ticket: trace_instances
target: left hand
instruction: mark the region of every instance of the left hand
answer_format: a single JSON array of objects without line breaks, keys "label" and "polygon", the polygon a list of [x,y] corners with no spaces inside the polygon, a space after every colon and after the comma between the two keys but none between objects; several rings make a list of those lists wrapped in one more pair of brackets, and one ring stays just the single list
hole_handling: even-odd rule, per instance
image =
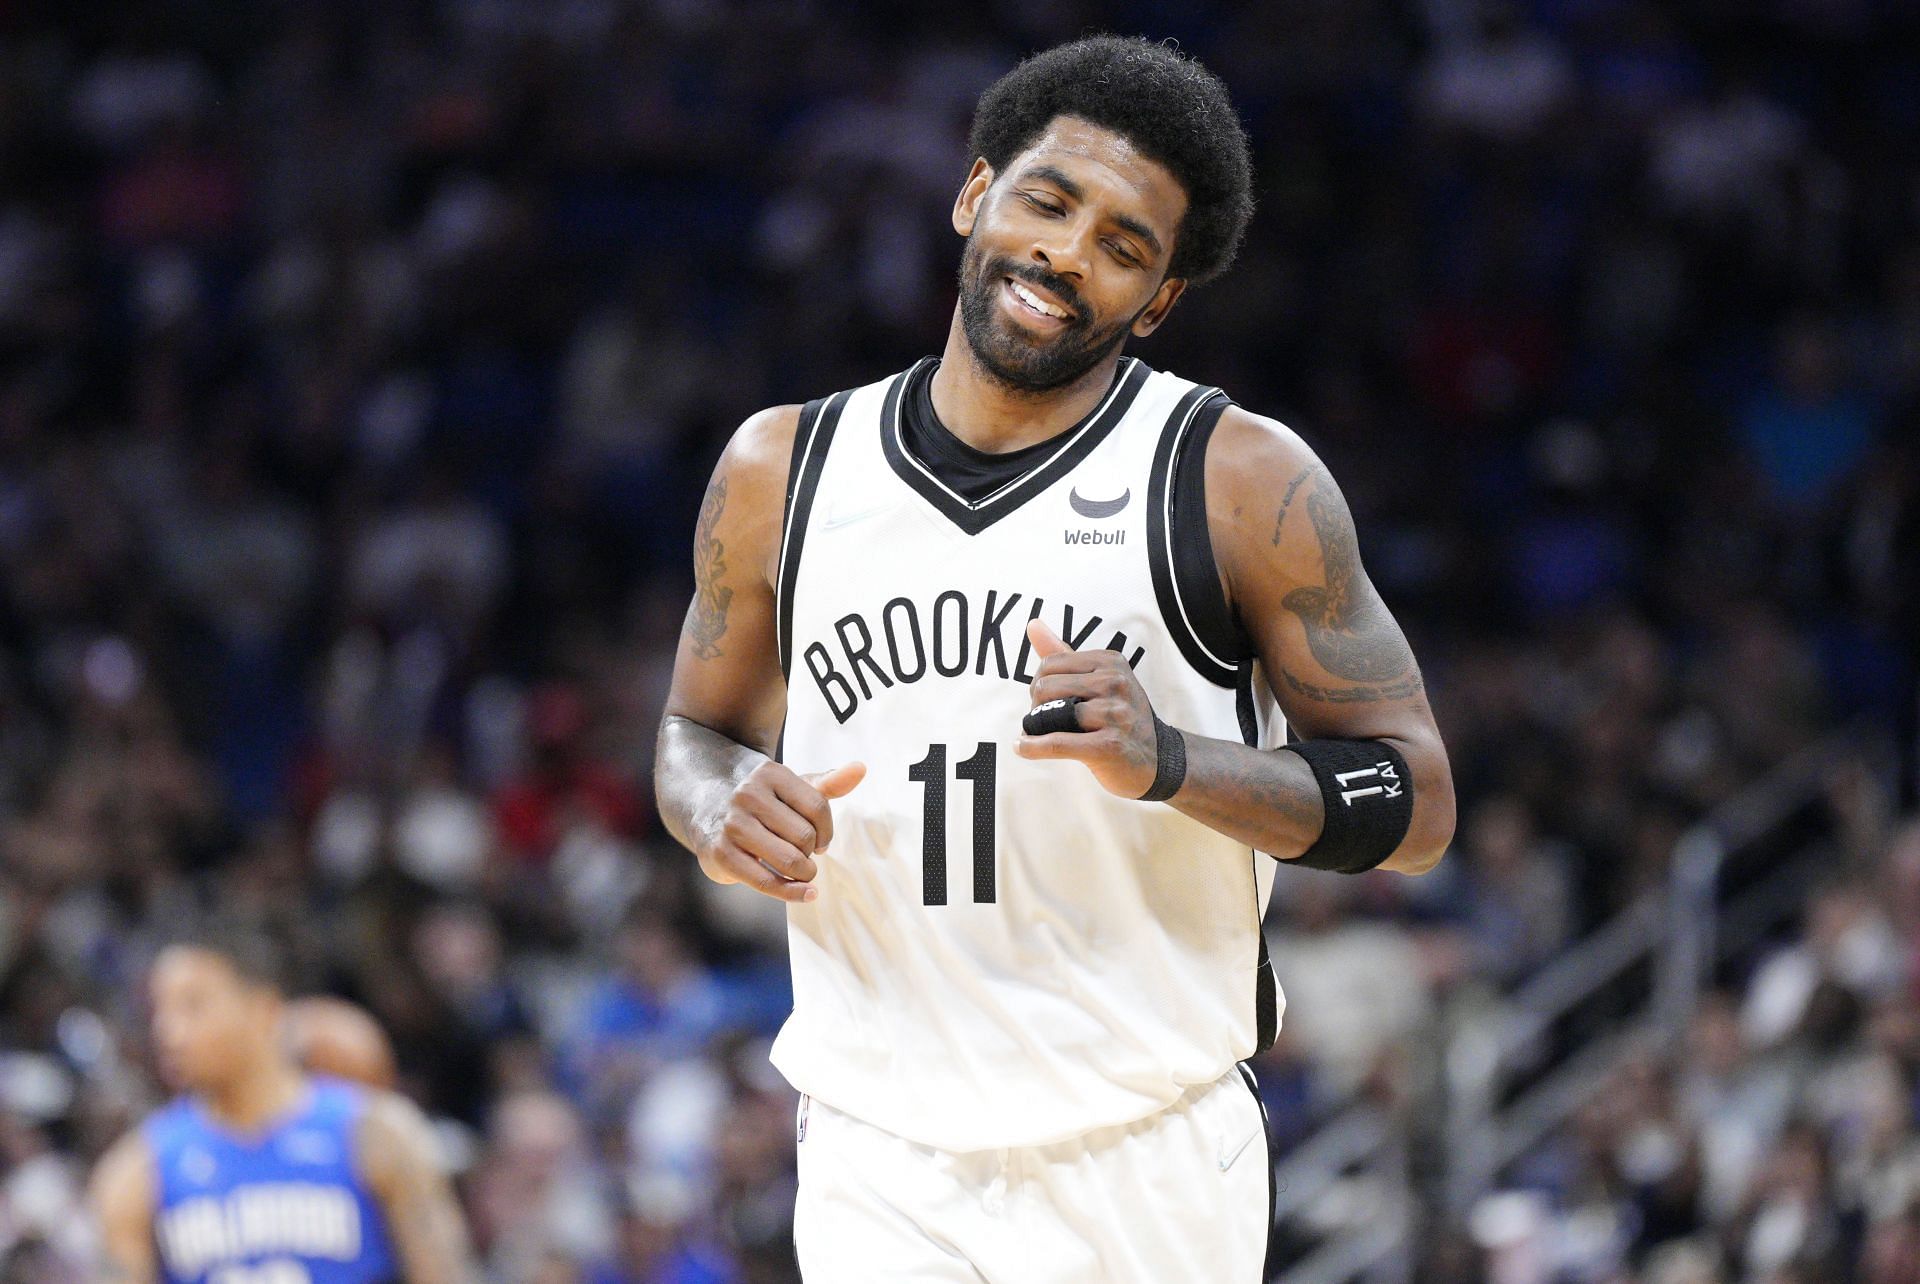
[{"label": "left hand", "polygon": [[1040,662],[1029,692],[1032,706],[1068,697],[1080,697],[1076,712],[1082,731],[1020,736],[1014,750],[1027,759],[1070,759],[1084,763],[1103,787],[1122,798],[1137,799],[1151,787],[1159,767],[1153,708],[1128,663],[1114,650],[1074,651],[1045,624],[1036,619],[1028,623],[1027,635]]}]

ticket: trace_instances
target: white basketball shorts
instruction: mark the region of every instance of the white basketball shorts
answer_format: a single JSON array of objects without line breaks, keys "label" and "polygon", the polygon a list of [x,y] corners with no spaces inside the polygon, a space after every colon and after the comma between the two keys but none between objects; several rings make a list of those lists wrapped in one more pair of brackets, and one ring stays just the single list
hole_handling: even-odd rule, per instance
[{"label": "white basketball shorts", "polygon": [[805,1096],[801,1098],[795,1235],[799,1266],[809,1284],[1262,1284],[1271,1215],[1272,1169],[1264,1113],[1247,1070],[1238,1066],[1213,1084],[1197,1085],[1160,1113],[1044,1146],[957,1153],[921,1146]]}]

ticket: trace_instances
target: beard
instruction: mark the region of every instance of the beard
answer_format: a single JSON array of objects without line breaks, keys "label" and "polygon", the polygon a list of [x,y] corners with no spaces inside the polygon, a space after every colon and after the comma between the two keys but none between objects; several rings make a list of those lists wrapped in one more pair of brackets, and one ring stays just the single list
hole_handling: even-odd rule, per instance
[{"label": "beard", "polygon": [[[970,235],[962,256],[958,290],[962,327],[976,365],[1009,390],[1027,394],[1042,394],[1073,383],[1108,357],[1124,342],[1137,315],[1104,327],[1096,327],[1082,298],[1068,282],[1047,270],[1003,256],[987,257]],[[997,302],[1003,278],[1010,277],[1048,290],[1074,314],[1063,329],[1049,342],[1022,332],[1003,316]]]}]

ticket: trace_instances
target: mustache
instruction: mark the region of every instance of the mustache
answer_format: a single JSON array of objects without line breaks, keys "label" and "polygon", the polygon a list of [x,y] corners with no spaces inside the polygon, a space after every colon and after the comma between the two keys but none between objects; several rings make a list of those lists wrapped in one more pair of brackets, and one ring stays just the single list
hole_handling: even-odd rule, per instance
[{"label": "mustache", "polygon": [[1063,278],[1034,265],[1017,263],[1010,259],[1000,258],[989,261],[983,268],[981,281],[993,280],[1003,276],[1008,276],[1048,291],[1073,313],[1070,324],[1081,325],[1086,323],[1089,311],[1075,288]]}]

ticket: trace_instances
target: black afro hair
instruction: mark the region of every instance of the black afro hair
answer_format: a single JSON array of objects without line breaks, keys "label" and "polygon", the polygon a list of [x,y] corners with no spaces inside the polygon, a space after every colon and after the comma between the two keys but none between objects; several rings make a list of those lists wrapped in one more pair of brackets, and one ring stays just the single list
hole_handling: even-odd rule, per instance
[{"label": "black afro hair", "polygon": [[1060,115],[1076,117],[1124,136],[1141,152],[1168,168],[1184,187],[1190,204],[1177,235],[1168,275],[1199,283],[1218,275],[1232,260],[1252,214],[1252,168],[1248,140],[1221,81],[1195,60],[1169,46],[1142,39],[1094,35],[1029,57],[987,89],[979,101],[969,139],[971,150],[1000,173]]}]

